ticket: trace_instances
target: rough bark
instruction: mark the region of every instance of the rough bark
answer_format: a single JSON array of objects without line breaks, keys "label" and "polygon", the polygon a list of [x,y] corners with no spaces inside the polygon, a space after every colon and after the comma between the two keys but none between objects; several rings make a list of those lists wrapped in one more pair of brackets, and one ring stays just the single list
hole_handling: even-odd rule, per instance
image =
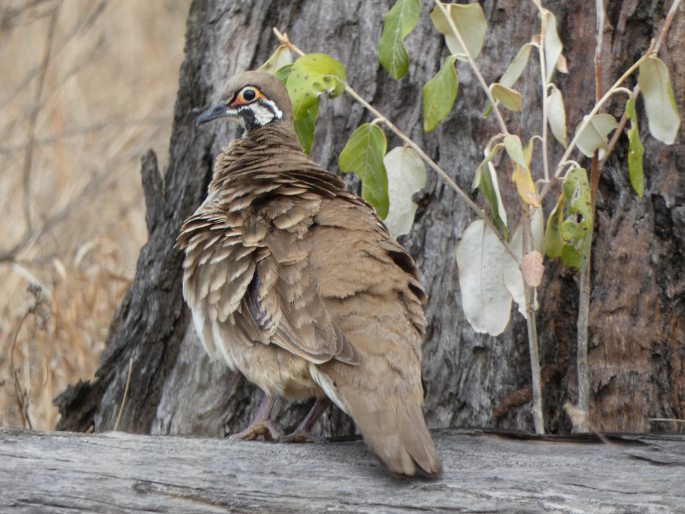
[{"label": "rough bark", "polygon": [[[182,220],[202,201],[214,157],[237,129],[219,122],[196,130],[193,119],[215,98],[226,79],[238,71],[259,66],[276,46],[270,29],[276,25],[306,51],[324,51],[347,64],[349,83],[424,147],[467,190],[485,143],[497,130],[494,120],[480,116],[486,101],[468,67],[459,65],[460,97],[452,114],[433,134],[422,133],[420,88],[437,70],[446,51],[442,39],[430,25],[427,1],[419,27],[406,42],[413,59],[408,76],[393,82],[377,65],[377,45],[384,15],[391,2],[337,1],[198,0],[192,4],[188,19],[186,58],[181,70],[168,169],[161,185],[151,156],[143,166],[150,238],[142,250],[134,283],[112,323],[102,364],[94,380],[74,385],[57,399],[62,415],[60,429],[105,431],[113,428],[127,380],[131,386],[119,428],[131,432],[220,435],[244,427],[262,395],[239,376],[208,360],[197,340],[181,297],[180,254],[172,248]],[[682,135],[670,148],[650,139],[643,114],[640,128],[646,142],[646,196],[640,200],[630,189],[623,146],[607,166],[601,180],[594,251],[589,356],[592,391],[592,424],[597,430],[671,430],[678,425],[649,423],[649,417],[685,418],[685,185],[677,167],[685,155]],[[524,321],[516,312],[508,330],[497,339],[474,333],[463,316],[453,248],[474,214],[433,174],[421,196],[414,232],[403,241],[420,266],[431,298],[427,307],[429,323],[423,356],[427,419],[431,427],[498,425],[530,431],[529,393],[530,375]],[[538,313],[547,430],[565,432],[571,427],[560,406],[576,397],[575,356],[577,277],[551,262],[540,295],[542,310]],[[594,99],[594,10],[571,2],[549,1],[545,4],[556,13],[571,72],[558,80],[565,97],[569,127],[575,127]],[[648,0],[623,1],[608,1],[608,18],[613,28],[605,39],[613,55],[605,57],[607,83],[646,49],[669,5]],[[482,3],[491,27],[479,63],[487,80],[495,80],[538,24],[535,7],[529,2],[493,0]],[[314,159],[335,172],[337,157],[352,130],[369,116],[348,98],[323,101],[313,152]],[[669,66],[680,111],[685,113],[685,14],[679,13],[661,55]],[[512,128],[527,138],[539,129],[539,88],[534,63],[521,81],[525,114],[507,116]],[[354,429],[349,419],[335,409],[318,424],[322,434],[347,434]],[[281,406],[279,417],[284,427],[292,427],[305,415],[306,405]]]},{"label": "rough bark", "polygon": [[0,430],[0,510],[16,512],[68,513],[81,512],[265,512],[290,513],[349,512],[367,513],[426,512],[518,512],[669,513],[678,511],[685,503],[680,470],[685,466],[685,436],[612,437],[613,444],[605,445],[591,437],[528,439],[518,434],[489,434],[451,430],[436,434],[436,444],[444,459],[446,474],[439,480],[394,480],[360,441],[298,445],[236,442],[211,438],[155,437],[117,433],[87,435]]}]

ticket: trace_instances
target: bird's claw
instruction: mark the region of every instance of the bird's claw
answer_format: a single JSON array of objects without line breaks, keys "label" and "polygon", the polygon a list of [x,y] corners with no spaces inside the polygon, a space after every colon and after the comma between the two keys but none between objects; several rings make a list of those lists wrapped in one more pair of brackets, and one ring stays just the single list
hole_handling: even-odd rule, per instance
[{"label": "bird's claw", "polygon": [[263,437],[265,441],[276,441],[280,440],[283,434],[279,427],[277,427],[270,419],[265,421],[260,421],[253,423],[244,430],[229,436],[229,440],[242,440],[246,441],[255,440],[261,436]]},{"label": "bird's claw", "polygon": [[301,430],[295,430],[295,431],[281,438],[279,442],[288,443],[321,443],[325,440],[314,435],[310,432]]}]

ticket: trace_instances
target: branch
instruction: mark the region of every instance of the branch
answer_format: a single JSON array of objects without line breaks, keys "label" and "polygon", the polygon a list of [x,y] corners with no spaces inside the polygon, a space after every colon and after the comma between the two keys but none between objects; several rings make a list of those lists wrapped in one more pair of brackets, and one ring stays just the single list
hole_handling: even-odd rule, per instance
[{"label": "branch", "polygon": [[[448,186],[460,196],[476,215],[483,220],[488,227],[498,238],[515,262],[520,265],[520,261],[506,239],[504,239],[494,225],[492,221],[486,214],[456,183],[447,173],[424,152],[416,143],[397,127],[385,116],[371,105],[352,88],[349,84],[345,83],[345,92],[368,110],[375,118],[374,122],[381,122],[406,144],[414,150],[421,158],[425,162],[443,179]],[[273,28],[274,33],[280,42],[300,56],[307,55],[289,40],[286,34],[280,32],[277,28]]]},{"label": "branch", "polygon": [[58,15],[62,4],[59,0],[53,9],[49,22],[42,61],[38,73],[38,83],[36,89],[33,106],[30,112],[29,117],[28,141],[26,147],[26,151],[23,166],[23,173],[22,177],[24,200],[24,212],[27,230],[29,233],[32,229],[31,214],[31,175],[37,118],[39,113],[44,89],[46,73],[49,66]]}]

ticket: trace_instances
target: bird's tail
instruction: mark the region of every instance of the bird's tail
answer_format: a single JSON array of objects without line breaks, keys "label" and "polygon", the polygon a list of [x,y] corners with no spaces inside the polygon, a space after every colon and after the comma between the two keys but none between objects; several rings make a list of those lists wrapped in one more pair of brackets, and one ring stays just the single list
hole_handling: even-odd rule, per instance
[{"label": "bird's tail", "polygon": [[390,470],[399,474],[413,476],[418,469],[425,475],[434,477],[442,474],[442,465],[425,422],[421,409],[421,402],[416,399],[396,396],[388,397],[379,397],[375,395],[349,395],[341,391],[350,414],[359,428],[366,443]]}]

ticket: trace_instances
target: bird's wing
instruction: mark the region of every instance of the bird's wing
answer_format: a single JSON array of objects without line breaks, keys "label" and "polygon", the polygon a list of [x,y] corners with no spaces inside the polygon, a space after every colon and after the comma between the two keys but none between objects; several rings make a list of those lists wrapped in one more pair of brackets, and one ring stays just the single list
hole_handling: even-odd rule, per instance
[{"label": "bird's wing", "polygon": [[236,315],[236,323],[253,339],[267,344],[271,342],[309,361],[317,364],[334,359],[352,364],[358,363],[359,357],[357,352],[333,322],[320,296],[315,278],[311,273],[309,261],[312,243],[310,229],[314,217],[318,212],[322,198],[316,193],[294,186],[287,186],[279,189],[278,194],[256,206],[245,222],[243,235],[244,243],[258,246],[255,273]]},{"label": "bird's wing", "polygon": [[238,213],[211,214],[201,209],[184,223],[176,245],[186,250],[184,262],[183,293],[193,315],[193,320],[206,351],[213,356],[219,351],[225,352],[223,341],[236,341],[248,345],[253,343],[236,328],[234,316],[253,278],[256,267],[255,256],[256,248],[244,246],[241,228],[242,216]]}]

